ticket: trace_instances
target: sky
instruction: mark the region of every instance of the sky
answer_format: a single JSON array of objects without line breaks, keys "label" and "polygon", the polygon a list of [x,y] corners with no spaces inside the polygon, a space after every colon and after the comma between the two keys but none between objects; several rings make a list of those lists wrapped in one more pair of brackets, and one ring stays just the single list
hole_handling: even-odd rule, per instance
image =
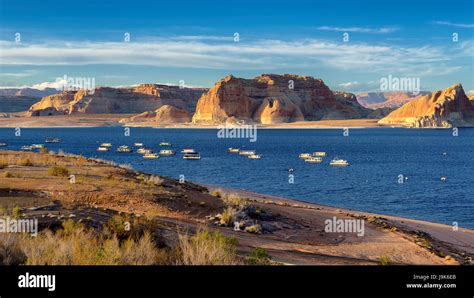
[{"label": "sky", "polygon": [[177,1],[108,1],[0,0],[0,87],[55,87],[57,78],[94,78],[97,86],[127,86],[144,83],[184,84],[188,86],[210,87],[218,80],[229,74],[239,77],[252,78],[263,73],[291,73],[321,78],[331,89],[352,92],[380,91],[381,80],[390,77],[419,79],[421,90],[436,91],[460,82],[467,92],[474,90],[474,0],[427,1],[302,1],[298,0],[250,1],[246,0],[236,1]]}]

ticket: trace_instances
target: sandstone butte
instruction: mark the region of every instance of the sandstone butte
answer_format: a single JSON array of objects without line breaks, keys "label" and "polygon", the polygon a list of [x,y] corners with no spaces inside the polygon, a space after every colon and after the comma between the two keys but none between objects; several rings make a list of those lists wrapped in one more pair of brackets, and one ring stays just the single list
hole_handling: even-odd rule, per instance
[{"label": "sandstone butte", "polygon": [[180,109],[170,105],[164,105],[154,111],[149,111],[127,118],[120,120],[121,123],[127,123],[125,124],[134,123],[138,123],[143,122],[152,124],[153,123],[160,124],[183,123],[187,123],[191,122],[191,113],[184,109]]},{"label": "sandstone butte", "polygon": [[181,88],[177,86],[173,86],[153,84],[143,84],[130,88],[123,88],[101,87],[95,88],[93,93],[84,90],[74,91],[64,91],[59,93],[44,97],[38,102],[30,107],[26,114],[28,116],[36,116],[59,115],[82,113],[99,114],[130,113],[141,113],[155,110],[165,105],[171,105],[179,109],[188,111],[192,113],[201,94],[207,90],[203,88]]},{"label": "sandstone butte", "polygon": [[238,120],[244,120],[249,122],[266,124],[281,123],[310,120],[348,119],[365,118],[373,111],[360,106],[354,94],[339,92],[332,92],[321,79],[316,79],[312,77],[289,74],[282,75],[270,74],[263,74],[252,79],[237,78],[230,75],[219,81],[207,92],[202,95],[197,104],[196,110],[192,119],[193,123],[215,123],[234,122]]},{"label": "sandstone butte", "polygon": [[442,127],[446,128],[453,127],[474,126],[474,106],[470,103],[469,99],[466,95],[461,84],[456,84],[448,88],[412,100],[397,109],[384,118],[377,122],[385,125],[400,125],[409,127],[424,128],[433,128]]}]

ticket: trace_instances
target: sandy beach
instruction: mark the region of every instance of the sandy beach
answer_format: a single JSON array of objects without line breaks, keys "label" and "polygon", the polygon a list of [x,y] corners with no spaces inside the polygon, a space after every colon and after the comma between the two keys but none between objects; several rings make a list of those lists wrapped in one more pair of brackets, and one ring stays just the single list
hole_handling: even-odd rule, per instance
[{"label": "sandy beach", "polygon": [[[191,123],[177,124],[164,124],[160,125],[155,122],[130,122],[125,124],[120,122],[121,119],[133,116],[130,114],[90,114],[31,117],[22,117],[22,113],[15,113],[9,118],[0,118],[0,127],[23,127],[27,128],[54,127],[86,127],[109,126],[151,127],[166,128],[200,128],[198,129],[206,128],[213,129],[219,127],[219,124],[195,124]],[[316,129],[339,128],[364,128],[385,127],[377,123],[377,119],[351,119],[349,120],[331,120],[309,121],[302,121],[290,123],[270,124],[258,124],[257,127],[265,129]]]}]

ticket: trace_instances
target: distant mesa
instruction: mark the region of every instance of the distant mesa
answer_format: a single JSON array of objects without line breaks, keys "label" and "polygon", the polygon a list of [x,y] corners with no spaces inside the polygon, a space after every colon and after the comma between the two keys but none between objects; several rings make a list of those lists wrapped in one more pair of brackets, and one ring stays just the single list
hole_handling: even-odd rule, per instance
[{"label": "distant mesa", "polygon": [[149,111],[127,118],[123,119],[119,122],[127,124],[136,123],[154,123],[159,124],[182,123],[187,123],[191,122],[191,118],[192,116],[190,112],[186,110],[177,108],[173,106],[169,105],[163,105],[163,106],[154,111]]},{"label": "distant mesa", "polygon": [[390,125],[400,125],[408,127],[425,128],[444,128],[455,127],[474,126],[474,106],[470,103],[469,99],[466,95],[461,84],[456,84],[444,90],[433,92],[432,94],[419,97],[408,102],[401,107],[392,112],[386,117],[378,121],[379,124]]},{"label": "distant mesa", "polygon": [[99,114],[142,113],[148,111],[153,111],[165,105],[171,105],[179,109],[185,110],[190,112],[194,111],[198,98],[207,89],[199,88],[181,88],[177,86],[173,86],[154,84],[142,84],[135,87],[125,88],[97,87],[93,92],[88,92],[84,90],[74,91],[65,91],[44,97],[38,102],[30,107],[26,116],[42,116],[55,115],[76,114],[80,113]]},{"label": "distant mesa", "polygon": [[289,74],[282,75],[270,74],[263,74],[252,79],[237,78],[230,75],[219,81],[208,91],[202,95],[197,104],[196,110],[192,119],[193,123],[222,123],[243,120],[249,122],[267,124],[314,120],[347,119],[364,118],[372,111],[361,106],[353,94],[340,92],[332,92],[321,79],[316,79],[312,77]]},{"label": "distant mesa", "polygon": [[387,108],[394,109],[400,107],[406,103],[418,97],[426,95],[431,94],[431,92],[422,91],[418,93],[408,92],[371,92],[361,93],[357,95],[357,99],[359,103],[363,106],[367,108],[374,109]]},{"label": "distant mesa", "polygon": [[0,89],[0,96],[18,97],[22,97],[39,98],[53,94],[58,92],[58,90],[54,88],[47,88],[40,90],[41,89],[27,88],[3,88],[5,89]]}]

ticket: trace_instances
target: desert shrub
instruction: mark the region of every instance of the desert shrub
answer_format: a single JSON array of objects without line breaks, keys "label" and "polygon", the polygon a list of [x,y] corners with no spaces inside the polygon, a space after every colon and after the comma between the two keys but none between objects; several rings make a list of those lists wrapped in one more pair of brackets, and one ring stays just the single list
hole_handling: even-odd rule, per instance
[{"label": "desert shrub", "polygon": [[70,221],[63,222],[63,229],[59,230],[55,233],[49,230],[41,231],[35,238],[25,234],[20,237],[19,244],[22,250],[27,257],[25,263],[29,265],[140,265],[163,264],[169,261],[167,253],[158,249],[155,245],[150,234],[146,232],[143,236],[136,240],[130,238],[122,242],[114,235],[106,237],[91,229],[87,229],[81,224]]},{"label": "desert shrub", "polygon": [[220,220],[220,224],[227,226],[231,226],[233,222],[235,216],[237,212],[236,211],[236,210],[231,207],[228,207],[222,212]]},{"label": "desert shrub", "polygon": [[33,166],[33,163],[30,161],[31,160],[27,158],[27,159],[22,160],[20,164],[22,166]]},{"label": "desert shrub", "polygon": [[48,169],[48,174],[52,176],[69,176],[69,172],[66,168],[59,166],[53,166]]},{"label": "desert shrub", "polygon": [[221,197],[223,192],[222,191],[221,189],[214,189],[214,190],[210,192],[211,196],[217,197]]},{"label": "desert shrub", "polygon": [[250,265],[267,265],[271,264],[271,257],[270,257],[265,249],[257,247],[252,250],[249,254],[249,255],[247,259],[247,263]]},{"label": "desert shrub", "polygon": [[222,197],[225,203],[231,206],[235,206],[241,208],[241,209],[245,208],[248,204],[248,202],[238,194],[236,193],[230,193],[228,194],[223,194]]},{"label": "desert shrub", "polygon": [[242,263],[236,254],[236,250],[238,243],[236,239],[223,236],[222,234],[217,231],[211,233],[207,230],[199,229],[194,236],[183,235],[179,235],[179,246],[181,253],[180,264],[187,265],[233,265]]},{"label": "desert shrub", "polygon": [[22,209],[20,207],[16,206],[12,209],[12,216],[15,218],[17,218],[21,216],[21,211]]},{"label": "desert shrub", "polygon": [[379,260],[380,265],[390,265],[391,261],[389,257],[387,256],[381,256],[380,255]]},{"label": "desert shrub", "polygon": [[158,176],[152,175],[151,175],[143,180],[150,185],[157,185],[159,186],[163,184],[164,183],[164,179]]},{"label": "desert shrub", "polygon": [[20,235],[12,233],[0,233],[0,265],[19,265],[25,263],[27,258],[20,246],[18,239]]},{"label": "desert shrub", "polygon": [[249,226],[245,228],[245,231],[251,233],[257,234],[261,234],[262,232],[262,228],[260,224],[256,224]]},{"label": "desert shrub", "polygon": [[3,173],[3,177],[7,178],[11,178],[14,177],[12,173],[8,171],[6,171]]}]

